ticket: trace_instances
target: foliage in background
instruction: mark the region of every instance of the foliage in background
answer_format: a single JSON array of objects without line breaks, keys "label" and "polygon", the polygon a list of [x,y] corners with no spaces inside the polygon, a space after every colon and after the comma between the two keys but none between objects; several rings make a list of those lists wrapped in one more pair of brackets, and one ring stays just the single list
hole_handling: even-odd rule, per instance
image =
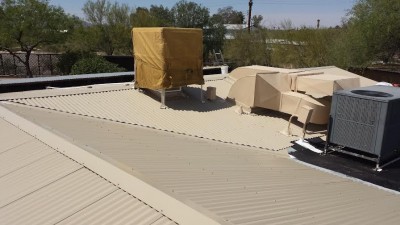
[{"label": "foliage in background", "polygon": [[220,8],[218,9],[216,14],[212,15],[215,16],[220,17],[220,20],[221,18],[223,24],[244,24],[245,18],[243,13],[239,11],[234,10],[232,6],[226,6],[228,7]]},{"label": "foliage in background", "polygon": [[285,21],[280,25],[284,30],[270,32],[268,41],[271,45],[272,50],[271,63],[274,66],[290,68],[312,67],[325,66],[329,65],[332,61],[330,52],[339,33],[340,33],[338,29],[331,28],[321,29],[316,29],[304,27],[300,29],[294,29],[291,24],[291,21]]},{"label": "foliage in background", "polygon": [[349,13],[349,19],[344,23],[345,30],[338,39],[334,50],[335,56],[335,64],[345,67],[365,67],[376,61],[382,61],[386,63],[393,59],[393,55],[400,52],[400,0],[358,0]]},{"label": "foliage in background", "polygon": [[84,58],[88,58],[95,57],[95,54],[90,52],[82,52],[72,51],[68,51],[60,55],[59,60],[57,64],[57,66],[64,76],[65,75],[71,74],[72,68],[75,63]]},{"label": "foliage in background", "polygon": [[251,19],[251,23],[252,25],[250,26],[257,28],[261,28],[262,26],[261,21],[262,23],[263,17],[262,15],[254,15]]},{"label": "foliage in background", "polygon": [[245,30],[241,30],[235,33],[233,40],[227,40],[224,46],[224,55],[227,60],[231,62],[236,66],[259,65],[270,65],[270,55],[271,51],[266,42],[266,36],[264,30],[260,29],[258,30],[254,30],[249,33]]},{"label": "foliage in background", "polygon": [[150,9],[145,8],[141,7],[136,8],[136,9],[130,16],[131,23],[133,27],[172,27],[174,23],[174,16],[172,11],[167,7],[161,6],[151,5]]},{"label": "foliage in background", "polygon": [[84,36],[90,36],[97,51],[104,52],[108,55],[119,54],[129,54],[131,50],[130,32],[131,28],[130,17],[132,10],[127,4],[120,4],[116,2],[112,3],[107,0],[95,0],[97,1],[88,0],[82,9],[90,26],[85,27],[87,34]]},{"label": "foliage in background", "polygon": [[210,16],[209,13],[209,9],[201,5],[194,2],[189,2],[185,0],[181,0],[175,4],[172,8],[171,11],[173,12],[174,18],[174,24],[176,27],[191,28],[202,28],[208,24],[208,20]]},{"label": "foliage in background", "polygon": [[79,60],[73,65],[71,70],[71,74],[93,74],[100,73],[119,72],[123,72],[126,70],[124,69],[119,67],[115,64],[111,63],[107,61],[103,58],[99,56],[91,56],[93,57],[89,57],[83,58]]},{"label": "foliage in background", "polygon": [[[47,0],[3,0],[0,4],[0,50],[6,51],[17,58],[26,68],[27,77],[33,77],[30,65],[30,57],[33,50],[45,46],[53,45],[59,43],[63,43],[67,37],[69,32],[73,27],[70,17],[66,14],[62,8],[49,5]],[[25,57],[22,57],[15,53],[19,51],[25,52]]]}]

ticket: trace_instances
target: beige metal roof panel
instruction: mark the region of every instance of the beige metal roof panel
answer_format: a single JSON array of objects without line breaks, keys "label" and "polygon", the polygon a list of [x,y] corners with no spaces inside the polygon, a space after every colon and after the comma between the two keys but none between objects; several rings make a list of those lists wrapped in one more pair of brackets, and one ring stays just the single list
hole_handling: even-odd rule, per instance
[{"label": "beige metal roof panel", "polygon": [[13,172],[1,177],[0,178],[0,208],[13,202],[18,200],[23,197],[28,195],[47,185],[60,179],[83,167],[58,153],[54,152],[54,153],[46,156]]},{"label": "beige metal roof panel", "polygon": [[176,224],[168,218],[148,205],[122,190],[76,162],[68,158],[4,120],[0,119],[0,129],[11,134],[8,139],[3,139],[1,144],[11,146],[10,143],[18,146],[0,153],[0,170],[2,174],[0,178],[0,224],[54,224],[58,222],[77,224],[154,224],[167,225]]},{"label": "beige metal roof panel", "polygon": [[[92,154],[68,142],[54,134],[45,130],[5,109],[0,106],[0,115],[15,126],[14,128],[10,123],[8,129],[17,129],[17,127],[34,136],[58,151],[86,166],[107,179],[117,186],[145,200],[142,204],[148,208],[138,207],[136,212],[129,212],[129,214],[122,215],[118,220],[129,220],[133,213],[138,216],[133,219],[134,223],[154,221],[154,218],[160,218],[162,223],[171,224],[172,221],[164,220],[165,216],[154,210],[148,210],[151,208],[147,204],[154,205],[161,212],[172,217],[183,224],[220,224],[210,218],[200,213],[194,209],[158,190],[132,175],[131,171],[125,171]],[[42,198],[37,198],[32,201],[28,199],[44,190],[50,186],[62,182],[68,177],[73,176],[77,172],[73,172],[58,180],[51,182],[34,192],[22,197],[0,209],[0,211],[9,209],[7,207],[16,205],[17,209],[10,213],[10,215],[22,213],[18,210],[22,210],[18,204],[25,201],[28,201],[24,203],[36,206]],[[90,195],[80,196],[80,202],[77,202],[75,211],[69,211],[70,215],[65,215],[65,218],[69,217],[88,206],[80,204],[89,200],[94,196]],[[54,203],[54,208],[63,207],[64,203],[57,198],[49,200],[46,204]],[[93,179],[101,177],[89,171]],[[14,182],[11,182],[3,188],[12,188]],[[58,187],[48,192],[60,192],[62,192]],[[38,221],[33,217],[32,223],[40,223],[42,218]],[[101,200],[105,196],[98,196],[94,202]],[[75,192],[81,192],[72,187],[68,190]],[[126,198],[132,198],[134,197],[126,193]],[[54,218],[46,218],[47,223]],[[10,176],[19,174],[10,172]],[[95,189],[95,192],[104,186],[104,185]],[[57,217],[62,214],[54,212]],[[108,185],[111,183],[107,182],[104,184]],[[122,189],[116,187],[118,191]],[[9,212],[5,210],[5,215]],[[88,170],[84,168],[80,170]],[[26,181],[22,181],[22,185]],[[54,195],[53,193],[47,195]]]},{"label": "beige metal roof panel", "polygon": [[55,153],[51,148],[47,146],[40,142],[33,140],[26,142],[21,144],[14,148],[4,152],[0,154],[0,177],[26,166],[42,158]]},{"label": "beige metal roof panel", "polygon": [[[202,104],[199,99],[200,88],[192,86],[186,89],[191,98],[167,101],[168,109],[160,109],[160,102],[149,96],[132,89],[88,94],[72,95],[38,98],[16,99],[11,101],[17,103],[64,112],[126,123],[198,137],[224,142],[273,150],[281,150],[291,146],[291,142],[299,137],[288,137],[278,133],[287,127],[287,118],[280,113],[268,111],[267,115],[240,115],[235,112],[236,106],[223,100],[229,91],[230,84],[223,80],[206,82],[207,86],[216,86],[219,98],[215,101]],[[301,127],[292,126],[294,134],[301,135]],[[308,137],[314,137],[319,135],[308,135]]]},{"label": "beige metal roof panel", "polygon": [[20,131],[17,129],[9,129],[9,123],[1,119],[0,120],[0,149],[0,154],[4,152],[17,147],[24,144],[29,141],[35,139],[32,137],[25,133]]},{"label": "beige metal roof panel", "polygon": [[98,176],[93,176],[93,173],[85,169],[81,169],[58,181],[50,184],[27,196],[13,203],[6,206],[0,210],[0,218],[2,218],[4,224],[54,224],[63,220],[67,217],[84,208],[94,203],[100,199],[119,189],[117,187]]},{"label": "beige metal roof panel", "polygon": [[73,215],[67,218],[58,224],[119,224],[148,225],[153,224],[159,221],[159,224],[176,224],[166,218],[161,214],[139,200],[135,198],[127,198],[127,193],[121,190],[118,190]]},{"label": "beige metal roof panel", "polygon": [[248,148],[154,130],[135,126],[51,111],[11,105],[7,107],[29,119],[35,118],[37,123],[50,129],[89,151],[98,151],[146,177],[152,184],[161,190],[165,190],[177,199],[194,203],[209,212],[232,224],[361,224],[392,224],[400,219],[400,213],[397,209],[400,204],[400,195],[393,192],[384,191],[350,179],[334,175],[311,168],[263,150]]}]

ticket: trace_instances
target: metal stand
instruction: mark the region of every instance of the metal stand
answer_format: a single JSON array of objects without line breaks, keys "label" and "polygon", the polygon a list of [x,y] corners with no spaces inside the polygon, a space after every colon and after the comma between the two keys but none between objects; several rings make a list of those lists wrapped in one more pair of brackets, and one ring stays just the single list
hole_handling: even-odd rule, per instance
[{"label": "metal stand", "polygon": [[162,89],[161,92],[161,104],[160,109],[166,109],[165,101],[166,89]]},{"label": "metal stand", "polygon": [[349,151],[344,149],[346,147],[342,146],[331,146],[327,141],[326,143],[323,154],[326,155],[330,153],[331,152],[338,152],[356,157],[364,159],[375,162],[376,164],[374,170],[379,172],[385,167],[399,160],[400,160],[400,156],[393,159],[389,161],[382,165],[381,164],[380,157],[370,157],[362,154]]},{"label": "metal stand", "polygon": [[203,93],[203,88],[202,90],[203,85],[201,85],[200,92],[200,98],[202,103],[205,103]]}]

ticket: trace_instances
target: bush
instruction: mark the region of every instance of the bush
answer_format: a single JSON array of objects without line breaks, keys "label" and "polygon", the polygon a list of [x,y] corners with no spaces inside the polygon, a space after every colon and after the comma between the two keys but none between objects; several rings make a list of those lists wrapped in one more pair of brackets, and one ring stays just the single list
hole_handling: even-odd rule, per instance
[{"label": "bush", "polygon": [[114,64],[107,61],[103,58],[99,56],[93,56],[95,57],[90,57],[81,59],[73,65],[71,70],[71,74],[90,74],[101,73],[118,72],[122,72],[127,71],[123,68],[121,68]]},{"label": "bush", "polygon": [[236,66],[262,65],[270,65],[270,51],[265,41],[266,38],[263,30],[256,30],[249,33],[243,29],[243,31],[239,31],[234,34],[235,39],[231,40],[225,42],[224,48],[225,58]]},{"label": "bush", "polygon": [[57,64],[57,66],[62,73],[63,75],[67,75],[71,74],[72,67],[75,63],[81,59],[86,58],[92,57],[96,56],[92,53],[86,52],[82,52],[68,51],[60,55],[59,60]]}]

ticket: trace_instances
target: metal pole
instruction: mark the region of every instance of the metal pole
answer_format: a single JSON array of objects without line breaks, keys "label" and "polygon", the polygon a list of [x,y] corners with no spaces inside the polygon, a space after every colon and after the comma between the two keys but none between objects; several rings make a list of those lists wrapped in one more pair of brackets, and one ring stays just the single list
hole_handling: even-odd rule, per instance
[{"label": "metal pole", "polygon": [[0,54],[1,66],[3,70],[3,75],[6,75],[5,68],[4,67],[3,56],[4,55]]},{"label": "metal pole", "polygon": [[41,68],[40,62],[40,58],[39,54],[37,54],[37,58],[38,70],[38,74],[41,75],[41,71],[40,66]]},{"label": "metal pole", "polygon": [[52,54],[49,54],[50,58],[50,70],[52,76],[53,74],[53,67]]},{"label": "metal pole", "polygon": [[13,75],[17,76],[17,67],[15,57],[13,54],[14,69],[15,74]]},{"label": "metal pole", "polygon": [[249,5],[248,20],[248,32],[250,32],[251,28],[251,14],[253,2],[252,0],[249,0]]}]

